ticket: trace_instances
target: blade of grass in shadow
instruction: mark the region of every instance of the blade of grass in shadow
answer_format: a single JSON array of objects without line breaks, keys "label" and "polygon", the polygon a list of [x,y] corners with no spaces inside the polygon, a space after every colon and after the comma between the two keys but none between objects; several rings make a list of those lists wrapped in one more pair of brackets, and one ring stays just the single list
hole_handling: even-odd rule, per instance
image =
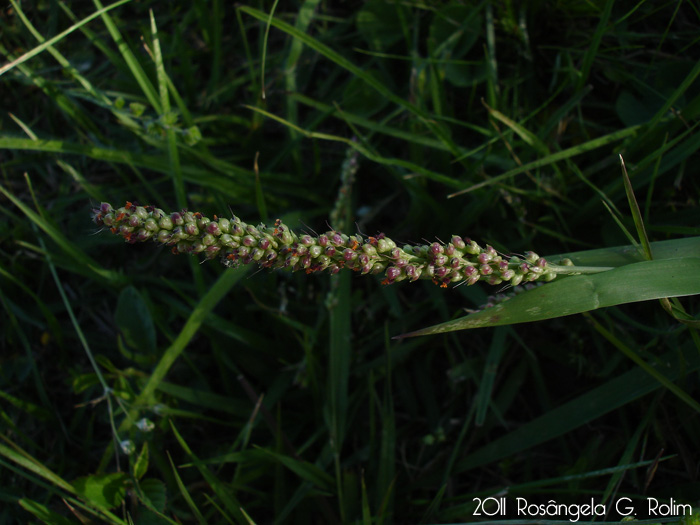
[{"label": "blade of grass in shadow", "polygon": [[[145,407],[151,406],[154,402],[154,393],[167,374],[170,369],[196,334],[207,316],[219,302],[238,282],[250,269],[244,266],[239,268],[225,270],[193,309],[189,317],[175,340],[165,351],[140,393],[134,401],[126,417],[119,427],[118,431],[122,432],[129,428],[138,417],[139,411]],[[113,444],[111,442],[103,454],[100,464],[99,471],[104,469],[112,451]]]},{"label": "blade of grass in shadow", "polygon": [[535,169],[594,150],[606,145],[637,133],[644,125],[636,125],[609,134],[552,154],[532,162],[517,167],[502,174],[449,195],[448,198],[452,198],[464,194],[468,193],[480,188],[492,185],[524,172]]},{"label": "blade of grass in shadow", "polygon": [[491,107],[482,98],[482,103],[492,117],[506,125],[518,135],[523,141],[529,145],[540,154],[545,156],[550,154],[550,150],[542,140],[537,135],[530,131],[522,125],[514,121],[499,111]]},{"label": "blade of grass in shadow", "polygon": [[[628,440],[617,467],[619,470],[611,472],[612,475],[605,490],[601,499],[601,503],[605,504],[606,502],[610,501],[617,490],[622,479],[626,472],[630,468],[637,468],[630,465],[642,435],[648,429],[662,393],[654,395],[654,400],[645,411],[645,415],[638,426],[631,438]],[[646,463],[651,463],[651,461],[647,461]],[[642,467],[647,465],[638,465]]]},{"label": "blade of grass in shadow", "polygon": [[485,420],[488,407],[491,402],[493,387],[500,362],[505,350],[506,337],[507,333],[506,329],[498,328],[494,331],[484,367],[475,401],[476,405],[476,411],[475,426],[482,426]]},{"label": "blade of grass in shadow", "polygon": [[607,340],[648,374],[653,377],[667,389],[696,411],[700,413],[700,404],[691,397],[651,365],[644,361],[633,349],[626,345],[618,338],[603,326],[590,314],[585,314],[587,318],[592,322],[594,328]]},{"label": "blade of grass in shadow", "polygon": [[256,446],[254,448],[259,451],[266,460],[271,460],[279,463],[288,469],[301,479],[313,484],[318,489],[327,492],[332,492],[333,488],[334,478],[322,470],[317,466],[306,461],[299,460],[286,455]]},{"label": "blade of grass in shadow", "polygon": [[437,513],[442,505],[444,496],[447,489],[450,478],[455,472],[457,459],[462,453],[462,444],[467,435],[468,431],[472,428],[472,422],[476,409],[476,399],[471,404],[468,412],[463,419],[458,437],[453,447],[445,467],[441,474],[440,485],[440,489],[431,503],[423,519],[429,520],[429,513]]},{"label": "blade of grass in shadow", "polygon": [[66,237],[55,227],[0,185],[0,192],[21,210],[30,221],[42,230],[71,258],[77,263],[79,268],[87,275],[91,275],[103,281],[107,281],[111,286],[122,286],[126,281],[126,277],[113,271],[104,269],[99,263],[86,254]]},{"label": "blade of grass in shadow", "polygon": [[342,469],[340,460],[346,429],[348,406],[348,383],[350,367],[350,355],[351,351],[350,340],[351,331],[350,310],[350,276],[347,272],[331,276],[331,290],[325,302],[329,312],[330,328],[328,387],[327,402],[324,407],[324,413],[334,457],[336,480],[336,492],[338,496],[338,508],[343,522],[345,510],[343,498]]},{"label": "blade of grass in shadow", "polygon": [[576,87],[577,92],[584,89],[589,77],[591,68],[594,61],[597,56],[603,36],[608,29],[608,25],[614,0],[607,0],[591,42],[587,47],[583,58],[580,72]]},{"label": "blade of grass in shadow", "polygon": [[623,157],[620,154],[620,159],[624,184],[625,189],[634,223],[636,228],[638,237],[640,241],[645,254],[646,259],[650,260],[653,258],[651,248],[642,217],[627,171]]},{"label": "blade of grass in shadow", "polygon": [[[75,68],[71,64],[61,53],[52,46],[48,46],[47,50],[66,71],[81,84],[85,91],[105,105],[111,105],[111,100],[102,93],[95,89],[88,79],[86,78]],[[15,0],[10,0],[15,12],[19,16],[23,23],[36,39],[41,44],[45,43],[45,39],[35,28]]]},{"label": "blade of grass in shadow", "polygon": [[[54,482],[50,485],[26,472],[30,468],[17,468],[11,463],[6,462],[0,459],[0,468],[4,472],[12,472],[18,478],[24,478],[34,485],[43,489],[48,494],[54,494],[62,498],[69,505],[81,509],[87,514],[94,516],[101,523],[112,523],[118,525],[127,525],[127,523],[105,509],[94,508],[76,497],[57,492]],[[20,448],[10,442],[11,447],[15,449],[21,454],[39,463],[40,467],[44,467],[40,463]],[[7,447],[0,445],[0,456],[6,455],[3,453],[8,451]],[[10,496],[13,501],[17,501],[21,505],[22,501]],[[70,494],[75,494],[75,489],[71,486]],[[4,436],[0,436],[0,439],[8,440]],[[60,478],[63,484],[68,483]],[[21,455],[18,460],[22,461]],[[23,463],[22,467],[27,467]],[[14,452],[11,448],[10,453]],[[24,524],[25,519],[21,520]]]},{"label": "blade of grass in shadow", "polygon": [[279,2],[279,0],[274,0],[274,1],[269,13],[267,23],[266,23],[262,46],[261,69],[261,97],[264,101],[266,97],[265,90],[265,66],[267,55],[267,48],[271,23],[274,13]]},{"label": "blade of grass in shadow", "polygon": [[182,209],[186,207],[186,201],[185,190],[182,173],[175,132],[172,125],[168,125],[171,120],[175,118],[171,112],[171,108],[166,74],[154,15],[152,10],[149,10],[153,46],[152,55],[155,65],[157,75],[158,89],[161,111],[159,112],[161,117],[166,122],[166,135],[168,147],[168,152],[169,162],[175,193],[178,209]]},{"label": "blade of grass in shadow", "polygon": [[152,396],[160,383],[194,336],[208,315],[225,295],[248,273],[249,268],[245,267],[234,269],[226,269],[193,309],[187,321],[176,339],[164,353],[140,394],[135,404],[149,404],[153,401]]},{"label": "blade of grass in shadow", "polygon": [[[42,407],[29,402],[20,400],[3,391],[0,391],[0,398],[3,398],[6,403],[13,405],[20,410],[25,412],[38,419],[43,421],[52,420],[56,417],[62,431],[67,435],[66,429],[61,418],[50,400],[32,352],[31,344],[8,301],[0,288],[0,305],[6,312],[3,317],[9,320],[9,324],[13,329],[24,351],[31,370],[36,390],[43,405]],[[9,330],[6,329],[5,337],[9,337]],[[45,309],[45,305],[39,305]]]},{"label": "blade of grass in shadow", "polygon": [[[639,252],[642,253],[642,249],[641,249],[637,240],[627,228],[626,228],[621,219],[613,210],[606,201],[602,201],[603,206],[605,207],[609,214],[620,230],[631,244],[633,246],[638,249]],[[648,260],[648,256],[644,258]]]},{"label": "blade of grass in shadow", "polygon": [[[294,38],[289,48],[285,66],[285,85],[286,93],[295,93],[297,90],[297,66],[303,49],[303,45],[301,41]],[[298,12],[295,22],[295,28],[305,34],[314,16],[315,11],[321,0],[304,0]],[[286,116],[288,121],[294,123],[298,123],[298,111],[297,100],[292,97],[288,96],[285,99],[287,111]],[[292,158],[300,171],[302,168],[300,151],[297,147],[292,150]],[[293,142],[297,140],[297,132],[291,128],[288,128],[290,137]]]},{"label": "blade of grass in shadow", "polygon": [[436,125],[428,113],[400,97],[392,90],[386,86],[380,81],[307,33],[301,32],[294,27],[261,11],[248,6],[240,6],[238,9],[264,22],[268,22],[273,26],[283,31],[333,62],[338,66],[345,69],[375,89],[383,96],[418,117],[435,136],[444,143],[454,156],[460,156],[460,149],[440,126]]},{"label": "blade of grass in shadow", "polygon": [[19,500],[19,505],[28,512],[43,523],[54,525],[75,525],[75,522],[53,511],[44,505],[27,498],[23,498]]},{"label": "blade of grass in shadow", "polygon": [[265,197],[260,178],[258,162],[259,156],[259,152],[256,152],[254,160],[255,186],[256,203],[259,215],[261,219],[264,223],[269,223],[269,219]]},{"label": "blade of grass in shadow", "polygon": [[[151,170],[170,176],[170,167],[167,159],[161,156],[137,154],[126,150],[119,150],[91,145],[86,145],[59,140],[49,140],[41,139],[37,140],[9,137],[0,137],[0,149],[40,151],[51,153],[76,154],[103,161],[123,164]],[[253,175],[250,171],[240,168],[233,164],[222,161],[217,161],[216,169],[222,174],[217,176],[210,170],[191,164],[182,167],[182,172],[185,179],[199,185],[208,187],[229,195],[246,195],[247,191],[241,184],[249,186]]]},{"label": "blade of grass in shadow", "polygon": [[386,371],[385,388],[382,403],[379,414],[381,425],[381,434],[377,471],[377,479],[375,497],[376,507],[382,509],[380,516],[392,515],[395,498],[393,488],[396,477],[396,425],[395,404],[392,381],[393,370],[392,355],[392,349],[388,335],[388,324],[385,324],[385,349]]},{"label": "blade of grass in shadow", "polygon": [[[493,441],[470,454],[456,465],[455,473],[460,473],[496,461],[505,457],[513,457],[520,452],[531,448],[565,434],[639,398],[662,387],[659,381],[638,368],[613,379],[571,401],[564,404],[521,426],[504,436]],[[680,349],[683,362],[679,364],[679,349],[669,352],[660,357],[660,361],[669,364],[659,369],[668,380],[674,381],[682,374],[688,375],[700,368],[700,355],[690,349],[690,344]]]},{"label": "blade of grass in shadow", "polygon": [[188,491],[180,476],[169,452],[166,451],[172,470],[175,479],[180,490],[180,493],[190,509],[199,523],[203,525],[207,525],[207,521],[201,513]]},{"label": "blade of grass in shadow", "polygon": [[242,105],[244,107],[279,122],[286,126],[295,130],[307,137],[338,142],[341,142],[351,147],[367,158],[379,164],[402,167],[436,181],[452,187],[457,187],[461,182],[441,174],[427,169],[417,164],[402,159],[392,158],[387,158],[374,154],[358,142],[352,140],[344,137],[317,132],[307,131],[280,117],[262,109],[246,105]]},{"label": "blade of grass in shadow", "polygon": [[0,454],[10,461],[48,481],[55,486],[72,495],[76,495],[75,490],[71,484],[63,479],[48,468],[41,462],[15,444],[4,435],[0,435],[0,437],[7,445],[0,444]]},{"label": "blade of grass in shadow", "polygon": [[[441,142],[432,138],[400,129],[391,127],[354,114],[342,111],[337,107],[314,100],[300,93],[294,93],[287,96],[288,100],[292,100],[300,103],[336,118],[368,129],[376,133],[393,137],[405,141],[435,149],[444,151],[448,151],[445,145]],[[295,121],[289,119],[290,123]]]},{"label": "blade of grass in shadow", "polygon": [[[64,93],[56,88],[53,84],[34,72],[27,64],[19,64],[17,67],[21,73],[42,90],[47,97],[55,103],[58,108],[65,113],[69,120],[74,122],[80,127],[98,137],[102,136],[100,131],[87,113]],[[10,58],[13,56],[0,42],[0,53]]]},{"label": "blade of grass in shadow", "polygon": [[648,123],[647,133],[651,133],[664,116],[666,116],[669,111],[681,96],[682,97],[694,82],[700,73],[700,61],[695,63],[693,68],[672,94],[668,97],[664,97],[664,103],[654,116]]},{"label": "blade of grass in shadow", "polygon": [[[132,74],[134,78],[137,82],[151,105],[158,114],[162,114],[163,109],[153,85],[142,67],[140,63],[131,50],[111,17],[108,13],[102,12],[101,17],[110,34]],[[100,0],[93,0],[93,3],[102,11],[102,5]]]},{"label": "blade of grass in shadow", "polygon": [[[229,487],[210,471],[208,467],[201,465],[195,465],[202,476],[217,496],[217,500],[224,505],[227,511],[240,522],[244,522],[246,518],[242,513],[242,506],[233,493],[230,487]],[[194,453],[176,428],[172,418],[170,421],[170,427],[178,442],[191,461],[198,463],[199,459]]]},{"label": "blade of grass in shadow", "polygon": [[671,297],[679,297],[700,294],[700,258],[696,257],[648,261],[628,265],[593,275],[582,275],[562,278],[522,293],[493,306],[467,316],[395,337],[400,338],[426,335],[491,326],[498,326],[556,318],[621,304]]},{"label": "blade of grass in shadow", "polygon": [[67,29],[24,54],[1,67],[0,68],[0,76],[17,66],[23,63],[44,51],[64,38],[68,35],[99,16],[106,16],[107,12],[113,9],[131,1],[132,0],[120,0],[106,7],[99,6],[99,10],[71,26]]}]

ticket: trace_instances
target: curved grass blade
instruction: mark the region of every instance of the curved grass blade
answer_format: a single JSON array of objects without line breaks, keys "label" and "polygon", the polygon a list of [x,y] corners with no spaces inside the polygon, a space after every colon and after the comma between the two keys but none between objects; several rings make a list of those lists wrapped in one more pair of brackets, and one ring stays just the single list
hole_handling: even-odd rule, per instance
[{"label": "curved grass blade", "polygon": [[619,154],[623,177],[624,185],[635,226],[645,254],[646,259],[651,260],[653,257],[648,237],[642,216],[632,186],[623,157]]},{"label": "curved grass blade", "polygon": [[498,326],[556,318],[621,304],[664,298],[700,294],[700,257],[646,261],[636,263],[593,275],[582,275],[561,279],[528,291],[503,302],[491,308],[448,322],[398,336],[398,338],[435,334],[474,328]]},{"label": "curved grass blade", "polygon": [[283,31],[343,68],[362,80],[389,100],[405,109],[420,119],[427,128],[431,130],[439,140],[445,144],[456,158],[462,152],[449,135],[438,125],[434,121],[432,116],[422,109],[402,98],[384,84],[356,65],[318,40],[281,20],[249,6],[241,6],[237,9]]},{"label": "curved grass blade", "polygon": [[[454,473],[456,474],[509,457],[563,435],[632,402],[662,387],[661,383],[642,369],[636,368],[576,398],[553,409],[495,440],[474,451],[457,464]],[[669,365],[658,368],[662,374],[672,382],[684,373],[687,377],[700,367],[700,356],[689,344],[686,347],[669,352],[660,357],[660,361]],[[679,359],[679,350],[684,354]]]},{"label": "curved grass blade", "polygon": [[123,4],[130,2],[132,0],[121,0],[105,7],[100,6],[99,10],[96,11],[79,22],[76,23],[54,37],[48,40],[14,60],[0,67],[0,75],[1,75],[39,54],[61,40],[68,35],[99,16],[104,15],[109,11]]},{"label": "curved grass blade", "polygon": [[96,261],[86,254],[53,225],[41,215],[35,212],[19,199],[2,186],[0,186],[0,192],[24,213],[27,218],[42,230],[73,260],[77,263],[76,271],[92,276],[109,283],[118,286],[125,282],[125,277],[114,271],[105,269]]},{"label": "curved grass blade", "polygon": [[480,188],[492,185],[524,172],[532,170],[594,150],[638,132],[643,125],[636,125],[617,131],[611,133],[561,151],[556,152],[542,158],[514,168],[502,174],[448,195],[448,199],[464,194],[468,193]]}]

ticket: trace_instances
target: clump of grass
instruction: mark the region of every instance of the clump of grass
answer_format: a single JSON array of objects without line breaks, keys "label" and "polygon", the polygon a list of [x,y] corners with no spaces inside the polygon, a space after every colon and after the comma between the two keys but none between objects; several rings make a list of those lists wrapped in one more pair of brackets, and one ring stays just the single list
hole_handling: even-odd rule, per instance
[{"label": "clump of grass", "polygon": [[[6,111],[0,115],[0,306],[3,310],[1,356],[0,521],[141,523],[214,522],[453,522],[474,520],[475,498],[500,494],[545,503],[613,502],[621,493],[640,503],[648,496],[695,503],[698,350],[696,294],[698,266],[697,120],[700,96],[696,12],[690,3],[587,4],[399,3],[380,0],[344,5],[307,0],[277,4],[274,11],[222,2],[123,2],[105,6],[96,1],[25,5],[14,1],[0,16],[0,78]],[[423,278],[409,286],[387,286],[350,272],[310,279],[302,272],[258,272],[177,258],[142,245],[128,246],[85,225],[89,203],[129,200],[198,210],[205,216],[232,207],[243,224],[266,218],[274,209],[285,225],[324,231],[327,216],[337,231],[388,231],[397,246],[448,246],[454,232],[471,232],[497,253],[562,254],[576,265],[614,268],[597,274],[564,277],[464,318],[460,312],[486,303],[494,289],[479,285],[441,289]],[[390,338],[425,325],[431,337],[395,340]],[[637,249],[641,219],[651,243]],[[620,175],[620,153],[629,171],[629,188]],[[636,195],[640,213],[629,213],[629,195]]]}]

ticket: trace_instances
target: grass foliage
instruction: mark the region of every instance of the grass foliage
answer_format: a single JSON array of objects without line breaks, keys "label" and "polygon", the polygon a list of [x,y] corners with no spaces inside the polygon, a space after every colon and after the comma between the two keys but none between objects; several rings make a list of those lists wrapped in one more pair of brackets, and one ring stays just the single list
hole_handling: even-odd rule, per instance
[{"label": "grass foliage", "polygon": [[[700,460],[698,299],[696,293],[700,279],[699,134],[700,110],[700,8],[692,1],[489,1],[244,2],[205,1],[11,2],[0,13],[1,93],[0,156],[0,521],[66,524],[88,519],[106,523],[448,523],[474,521],[475,497],[505,495],[539,503],[612,502],[623,495],[642,505],[647,496],[698,505]],[[211,215],[233,212],[249,223],[281,219],[300,230],[386,233],[406,243],[468,235],[505,253],[578,254],[577,263],[621,266],[629,252],[610,248],[649,241],[659,260],[646,261],[641,247],[633,264],[578,281],[566,276],[537,290],[558,285],[554,320],[401,339],[392,337],[453,320],[486,303],[495,290],[480,284],[443,290],[426,281],[382,286],[379,279],[347,273],[332,276],[234,270],[146,245],[127,245],[91,225],[88,210],[103,200],[119,206],[127,200],[175,211],[184,207]],[[529,312],[543,304],[525,296],[511,300]],[[619,157],[623,155],[631,184],[625,185]]]}]

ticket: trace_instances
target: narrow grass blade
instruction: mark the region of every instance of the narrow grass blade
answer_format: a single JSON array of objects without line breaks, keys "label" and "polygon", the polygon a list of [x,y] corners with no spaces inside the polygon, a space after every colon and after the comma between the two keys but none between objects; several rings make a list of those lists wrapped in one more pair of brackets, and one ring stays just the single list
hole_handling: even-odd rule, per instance
[{"label": "narrow grass blade", "polygon": [[[109,14],[106,11],[100,13],[103,21],[131,72],[137,82],[151,105],[157,113],[162,114],[163,109],[158,96],[153,85],[136,57],[128,46],[126,41]],[[103,10],[100,0],[93,0],[93,2],[102,12]]]},{"label": "narrow grass blade", "polygon": [[[87,78],[81,74],[61,53],[52,46],[48,46],[47,50],[56,60],[59,64],[69,72],[91,96],[98,100],[103,104],[111,106],[111,100],[101,92],[97,90]],[[15,11],[25,25],[41,45],[46,42],[45,38],[39,33],[26,16],[18,4],[16,0],[10,0]]]},{"label": "narrow grass blade", "polygon": [[238,9],[262,21],[267,22],[302,42],[309,47],[359,78],[378,91],[381,95],[415,115],[444,143],[455,156],[459,156],[459,149],[446,132],[433,122],[430,115],[423,110],[400,97],[395,92],[371,75],[307,33],[300,31],[294,27],[261,11],[248,6],[242,6]]},{"label": "narrow grass blade", "polygon": [[623,157],[620,154],[620,158],[624,185],[634,223],[636,228],[638,237],[640,241],[646,257],[649,261],[653,258],[649,241],[644,224],[643,218],[633,190],[631,182],[629,178]]},{"label": "narrow grass blade", "polygon": [[592,320],[594,328],[619,350],[638,365],[643,370],[658,381],[667,389],[697,412],[700,413],[700,404],[689,396],[689,395],[677,386],[663,374],[651,365],[644,361],[637,353],[604,327],[596,320],[592,316],[587,315],[588,319]]},{"label": "narrow grass blade", "polygon": [[[383,124],[339,109],[331,105],[320,102],[298,93],[294,93],[289,95],[288,99],[295,101],[344,121],[350,123],[366,128],[375,133],[387,135],[405,141],[435,149],[445,151],[449,151],[447,147],[441,142],[435,139]],[[295,120],[289,119],[290,123]]]},{"label": "narrow grass blade", "polygon": [[178,473],[177,468],[175,465],[169,452],[166,451],[172,469],[173,475],[180,490],[180,493],[185,501],[197,520],[197,522],[203,525],[207,525],[207,521],[204,517],[192,498],[190,494]]},{"label": "narrow grass blade", "polygon": [[580,91],[584,89],[589,76],[592,65],[597,55],[603,36],[608,30],[608,25],[614,0],[607,0],[591,42],[587,47],[586,52],[583,58],[580,74],[575,91]]},{"label": "narrow grass blade", "polygon": [[14,60],[0,67],[0,76],[18,65],[23,63],[44,51],[67,36],[68,35],[94,19],[100,16],[106,15],[107,12],[113,9],[131,1],[132,0],[120,0],[106,7],[100,6],[99,10],[93,13],[87,17],[76,23],[54,37],[48,40]]},{"label": "narrow grass blade", "polygon": [[350,369],[350,355],[352,350],[350,344],[351,323],[350,314],[350,300],[351,294],[349,274],[343,273],[332,277],[332,288],[327,300],[330,322],[329,367],[327,389],[327,402],[324,408],[324,413],[334,456],[336,476],[336,491],[338,495],[338,505],[342,519],[344,511],[342,473],[340,458],[346,431],[348,408],[348,385]]},{"label": "narrow grass blade", "polygon": [[[155,18],[152,10],[149,11],[151,26],[151,30],[153,42],[153,50],[152,54],[155,65],[157,77],[159,98],[161,109],[161,118],[167,121],[175,118],[171,111],[171,107],[169,95],[168,78],[165,70]],[[186,207],[186,196],[179,154],[177,144],[176,134],[172,126],[168,125],[166,128],[166,135],[168,147],[168,156],[178,209],[182,209]]]},{"label": "narrow grass blade", "polygon": [[572,147],[552,154],[532,162],[517,167],[502,174],[449,195],[448,198],[452,198],[464,194],[468,193],[480,188],[492,185],[524,172],[532,170],[597,149],[606,145],[637,133],[644,126],[638,125],[629,127]]},{"label": "narrow grass blade", "polygon": [[507,330],[502,328],[498,328],[493,332],[493,336],[486,359],[477,394],[475,401],[476,405],[476,409],[475,426],[483,426],[488,408],[491,401],[491,397],[496,376],[501,359],[505,351]]},{"label": "narrow grass blade", "polygon": [[[493,441],[470,454],[456,465],[455,472],[463,472],[496,461],[505,457],[513,457],[521,451],[526,450],[565,434],[662,387],[660,383],[641,369],[634,369],[572,400],[521,426],[504,436]],[[660,367],[664,376],[672,381],[676,380],[682,373],[688,375],[700,368],[700,354],[689,348],[683,348],[684,364],[679,364],[679,350],[674,350],[663,355],[660,360],[669,366]]]},{"label": "narrow grass blade", "polygon": [[682,97],[695,81],[700,74],[700,62],[699,60],[673,93],[669,96],[664,98],[665,101],[663,105],[649,122],[647,127],[650,133],[669,111],[678,100],[681,96]]},{"label": "narrow grass blade", "polygon": [[76,492],[72,485],[66,481],[49,469],[41,462],[15,444],[3,435],[0,435],[0,440],[4,441],[7,445],[0,444],[0,455],[6,458],[10,461],[29,471],[34,473],[61,489],[75,496]]},{"label": "narrow grass blade", "polygon": [[550,150],[542,140],[536,135],[520,124],[517,123],[499,111],[491,107],[482,100],[482,103],[486,108],[491,116],[503,123],[516,133],[523,141],[535,149],[539,154],[546,155],[550,155]]},{"label": "narrow grass blade", "polygon": [[491,326],[497,326],[556,318],[621,304],[671,297],[677,297],[700,294],[700,257],[648,261],[632,264],[594,275],[582,275],[559,279],[530,290],[494,306],[468,316],[399,336],[397,338],[426,335]]},{"label": "narrow grass blade", "polygon": [[264,110],[255,107],[244,105],[244,107],[256,113],[264,115],[283,124],[288,127],[297,131],[310,138],[340,142],[345,144],[354,149],[370,160],[385,165],[402,167],[436,181],[454,187],[460,185],[459,181],[436,172],[427,169],[417,164],[402,159],[382,157],[373,153],[358,142],[352,140],[344,137],[324,133],[308,131],[278,116]]},{"label": "narrow grass blade", "polygon": [[288,469],[301,479],[312,483],[317,489],[328,492],[333,492],[334,478],[315,465],[310,463],[293,458],[292,457],[259,447],[254,447],[269,459],[279,463]]},{"label": "narrow grass blade", "polygon": [[269,223],[269,219],[265,197],[260,178],[258,162],[259,156],[259,152],[256,152],[254,162],[255,184],[255,189],[256,203],[261,220],[265,223]]},{"label": "narrow grass blade", "polygon": [[207,316],[226,294],[244,277],[250,268],[244,267],[225,270],[193,310],[178,336],[172,344],[164,353],[143,389],[136,404],[150,402],[155,391],[174,363],[186,348],[188,344],[195,335]]},{"label": "narrow grass blade", "polygon": [[[380,413],[381,423],[381,436],[377,469],[376,498],[376,505],[384,510],[393,508],[392,502],[396,500],[392,489],[396,476],[396,417],[394,409],[394,399],[392,381],[392,374],[393,366],[391,360],[391,351],[388,347],[386,352],[387,372],[384,394]],[[380,515],[386,515],[384,511]]]},{"label": "narrow grass blade", "polygon": [[[201,465],[197,465],[197,469],[217,496],[217,501],[225,506],[228,512],[240,522],[244,522],[245,518],[241,512],[242,506],[233,493],[226,485],[205,466]],[[177,440],[189,458],[194,462],[199,462],[198,458],[175,427],[174,422],[170,419],[170,426]]]},{"label": "narrow grass blade", "polygon": [[45,218],[35,212],[23,202],[0,185],[0,192],[6,197],[26,215],[26,217],[42,230],[69,256],[78,264],[77,270],[88,275],[92,274],[102,280],[106,280],[112,285],[119,285],[124,283],[125,277],[110,270],[106,270],[96,261],[90,257],[73,243],[54,226],[48,222]]},{"label": "narrow grass blade", "polygon": [[[170,165],[167,158],[160,156],[139,154],[126,150],[120,150],[92,145],[86,145],[59,140],[41,139],[37,140],[9,137],[0,137],[0,149],[13,149],[65,154],[75,154],[98,160],[123,164],[132,167],[148,169],[170,176]],[[251,171],[242,169],[233,164],[221,161],[217,161],[215,168],[221,175],[217,175],[210,170],[192,164],[182,167],[183,176],[186,180],[215,190],[230,195],[245,195],[246,191],[240,182],[252,180],[253,175]],[[234,180],[239,179],[240,183]]]},{"label": "narrow grass blade", "polygon": [[[303,50],[303,45],[300,40],[294,39],[289,48],[285,66],[285,86],[287,93],[294,94],[297,90],[297,66]],[[306,33],[310,24],[313,19],[315,11],[321,0],[304,0],[299,10],[295,23],[295,28],[304,33]],[[298,113],[297,100],[290,96],[286,96],[287,116],[287,120],[294,123],[298,122]],[[295,162],[299,162],[299,150],[294,149],[292,153],[295,159]],[[290,136],[293,141],[296,137],[296,131],[289,129]]]},{"label": "narrow grass blade", "polygon": [[44,505],[27,498],[23,498],[19,500],[19,505],[24,509],[33,515],[43,523],[55,525],[75,525],[75,522],[53,511]]}]

